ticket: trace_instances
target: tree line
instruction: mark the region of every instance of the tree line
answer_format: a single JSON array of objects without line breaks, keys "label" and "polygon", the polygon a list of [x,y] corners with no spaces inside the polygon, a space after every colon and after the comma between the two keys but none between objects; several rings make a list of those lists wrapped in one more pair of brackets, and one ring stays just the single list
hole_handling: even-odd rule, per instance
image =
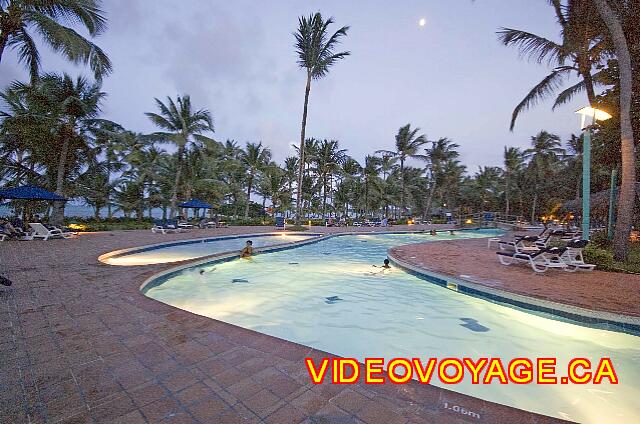
[{"label": "tree line", "polygon": [[[407,124],[398,129],[393,149],[373,151],[360,162],[349,156],[340,141],[307,137],[306,129],[312,82],[327,76],[336,64],[351,54],[337,48],[349,33],[348,25],[331,32],[334,22],[318,13],[299,19],[294,44],[299,66],[307,73],[298,154],[277,165],[268,147],[259,142],[215,141],[212,112],[194,107],[188,94],[156,101],[156,110],[145,113],[158,130],[150,134],[141,134],[101,117],[102,92],[100,81],[112,71],[110,60],[98,46],[72,29],[72,25],[82,25],[92,39],[105,31],[107,22],[99,0],[8,0],[0,3],[0,61],[5,51],[14,51],[29,70],[30,80],[12,82],[0,95],[4,104],[0,112],[1,161],[0,181],[3,186],[30,183],[42,185],[66,196],[81,198],[97,212],[106,207],[108,216],[118,210],[141,218],[151,208],[162,208],[168,216],[176,213],[177,201],[198,197],[220,206],[225,214],[248,218],[269,206],[272,213],[281,213],[299,220],[311,216],[429,216],[446,210],[459,211],[497,210],[531,219],[560,212],[567,201],[580,197],[581,137],[575,136],[563,141],[547,130],[532,136],[527,149],[504,147],[504,165],[468,170],[459,160],[459,145],[445,137],[430,141],[417,127]],[[635,23],[639,0],[550,0],[560,29],[559,42],[521,30],[502,28],[497,36],[504,45],[517,47],[521,54],[554,66],[552,72],[532,88],[514,110],[511,129],[524,111],[547,97],[555,96],[554,108],[585,92],[590,104],[608,110],[614,117],[594,128],[594,191],[606,189],[610,170],[619,167],[622,176],[616,232],[616,256],[626,255],[626,243],[633,218],[636,158],[633,130],[640,131],[640,96],[630,88],[640,82],[638,68],[640,57],[640,30]],[[93,72],[93,79],[54,73],[42,73],[35,35],[73,63],[86,63]],[[55,203],[50,220],[59,223],[63,219],[64,203]],[[577,84],[560,90],[570,73],[581,78]],[[253,205],[254,198],[260,198],[262,205]]]}]

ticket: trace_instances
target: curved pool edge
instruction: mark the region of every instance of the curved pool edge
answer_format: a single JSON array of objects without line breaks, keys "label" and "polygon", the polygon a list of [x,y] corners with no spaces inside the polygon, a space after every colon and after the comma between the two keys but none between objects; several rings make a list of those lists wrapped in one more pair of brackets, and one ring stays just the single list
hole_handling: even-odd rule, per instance
[{"label": "curved pool edge", "polygon": [[[149,277],[140,285],[139,289],[146,297],[146,291],[152,287],[147,287],[150,283],[163,278],[167,278],[172,274],[177,273],[184,269],[199,265],[223,263],[238,258],[238,251],[228,251],[185,260],[165,263],[165,265],[176,265],[154,274]],[[387,234],[428,233],[429,229],[420,229],[422,230],[358,231],[352,231],[336,233],[307,233],[301,232],[288,234],[307,234],[316,236],[308,239],[295,242],[291,242],[257,248],[254,248],[254,255],[284,250],[292,249],[303,245],[316,243],[320,241],[336,237],[354,235]],[[171,244],[171,242],[142,246],[126,249],[122,249],[121,251],[135,251],[142,248],[155,247]],[[462,229],[455,228],[451,229],[444,229],[438,231],[475,231],[484,230],[484,228],[468,228]],[[261,235],[268,235],[272,233],[256,233],[258,234],[236,235],[231,235],[220,238],[232,238]],[[182,240],[186,241],[202,240],[204,238],[196,239]],[[159,281],[154,287],[162,283],[164,281]],[[120,251],[108,252],[111,253],[116,253]],[[488,235],[485,237],[492,237],[492,235]],[[105,255],[101,255],[98,260]],[[435,243],[440,240],[434,240]]]},{"label": "curved pool edge", "polygon": [[[273,232],[238,234],[234,234],[186,239],[182,239],[126,248],[108,252],[98,256],[97,261],[103,264],[114,266],[134,266],[132,265],[122,265],[106,262],[108,259],[115,258],[129,254],[144,252],[145,251],[186,244],[193,244],[208,241],[226,240],[244,238],[254,238],[284,234],[291,235],[308,235],[312,240],[323,236],[322,233],[308,232]],[[231,251],[224,251],[213,254],[194,258],[191,258],[169,262],[161,262],[165,264],[178,264],[210,257],[222,254],[231,253]],[[135,266],[157,265],[162,263],[150,263],[148,264],[140,264]],[[285,244],[293,244],[296,242],[289,242],[287,243],[282,243],[272,246],[279,246]],[[258,247],[254,250],[258,251]]]},{"label": "curved pool edge", "polygon": [[414,265],[400,259],[391,252],[396,247],[388,249],[387,254],[392,263],[407,272],[425,281],[462,294],[478,298],[515,309],[541,316],[592,328],[628,334],[635,336],[640,336],[640,317],[595,310],[580,307],[518,294],[482,285],[459,277],[443,274]]}]

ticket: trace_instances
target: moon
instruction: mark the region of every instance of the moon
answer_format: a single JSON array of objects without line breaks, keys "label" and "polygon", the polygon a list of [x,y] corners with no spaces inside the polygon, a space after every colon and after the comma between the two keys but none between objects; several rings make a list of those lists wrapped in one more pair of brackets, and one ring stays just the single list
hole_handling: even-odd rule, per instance
[{"label": "moon", "polygon": [[424,27],[426,24],[426,19],[424,18],[420,18],[418,23],[420,27]]}]

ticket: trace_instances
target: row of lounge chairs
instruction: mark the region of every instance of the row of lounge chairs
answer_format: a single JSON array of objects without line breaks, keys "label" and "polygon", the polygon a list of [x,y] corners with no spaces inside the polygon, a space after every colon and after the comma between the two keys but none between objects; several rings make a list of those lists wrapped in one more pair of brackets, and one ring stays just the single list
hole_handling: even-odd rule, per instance
[{"label": "row of lounge chairs", "polygon": [[[500,250],[496,252],[500,263],[504,265],[511,265],[515,263],[527,264],[536,272],[541,273],[551,269],[559,269],[570,272],[581,271],[592,271],[596,265],[584,263],[583,250],[587,245],[588,241],[575,238],[578,234],[569,234],[561,230],[546,230],[538,236],[519,236],[512,240],[499,242]],[[564,242],[565,246],[552,246],[552,241]]]},{"label": "row of lounge chairs", "polygon": [[38,240],[36,239],[47,240],[57,238],[68,238],[72,236],[73,232],[64,230],[54,226],[47,225],[40,223],[28,223],[28,228],[26,229],[21,225],[12,225],[11,229],[12,231],[8,233],[5,232],[0,235],[0,241],[5,241],[13,238],[19,240]]},{"label": "row of lounge chairs", "polygon": [[169,220],[155,220],[151,231],[155,233],[167,234],[168,233],[176,233],[195,228],[219,228],[228,227],[225,221],[216,221],[207,219],[203,219],[198,222],[194,222],[192,223],[185,220],[171,219]]}]

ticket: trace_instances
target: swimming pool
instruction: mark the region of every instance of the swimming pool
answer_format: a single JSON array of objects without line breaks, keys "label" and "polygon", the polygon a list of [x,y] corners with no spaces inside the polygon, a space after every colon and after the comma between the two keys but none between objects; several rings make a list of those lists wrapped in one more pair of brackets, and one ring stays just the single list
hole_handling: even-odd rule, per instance
[{"label": "swimming pool", "polygon": [[103,262],[111,265],[130,266],[175,262],[189,260],[225,252],[240,251],[244,246],[247,240],[252,240],[254,248],[258,248],[280,244],[297,242],[320,236],[318,234],[284,233],[268,234],[254,234],[179,241],[109,253],[98,258]]},{"label": "swimming pool", "polygon": [[[633,422],[640,416],[640,407],[637,400],[640,396],[640,338],[632,335],[590,328],[539,316],[444,289],[396,268],[382,273],[371,264],[381,264],[389,247],[423,241],[486,236],[487,232],[462,232],[454,236],[419,234],[370,234],[338,236],[302,246],[256,256],[251,260],[235,260],[186,268],[153,281],[143,289],[147,296],[182,309],[343,356],[360,358],[369,357],[500,357],[507,360],[517,357],[557,357],[559,364],[565,364],[571,357],[585,357],[595,361],[601,357],[611,357],[620,379],[619,385],[472,385],[469,381],[446,388],[487,400],[547,415],[583,422]],[[480,326],[465,325],[472,319]],[[432,384],[443,386],[433,379]]]}]

